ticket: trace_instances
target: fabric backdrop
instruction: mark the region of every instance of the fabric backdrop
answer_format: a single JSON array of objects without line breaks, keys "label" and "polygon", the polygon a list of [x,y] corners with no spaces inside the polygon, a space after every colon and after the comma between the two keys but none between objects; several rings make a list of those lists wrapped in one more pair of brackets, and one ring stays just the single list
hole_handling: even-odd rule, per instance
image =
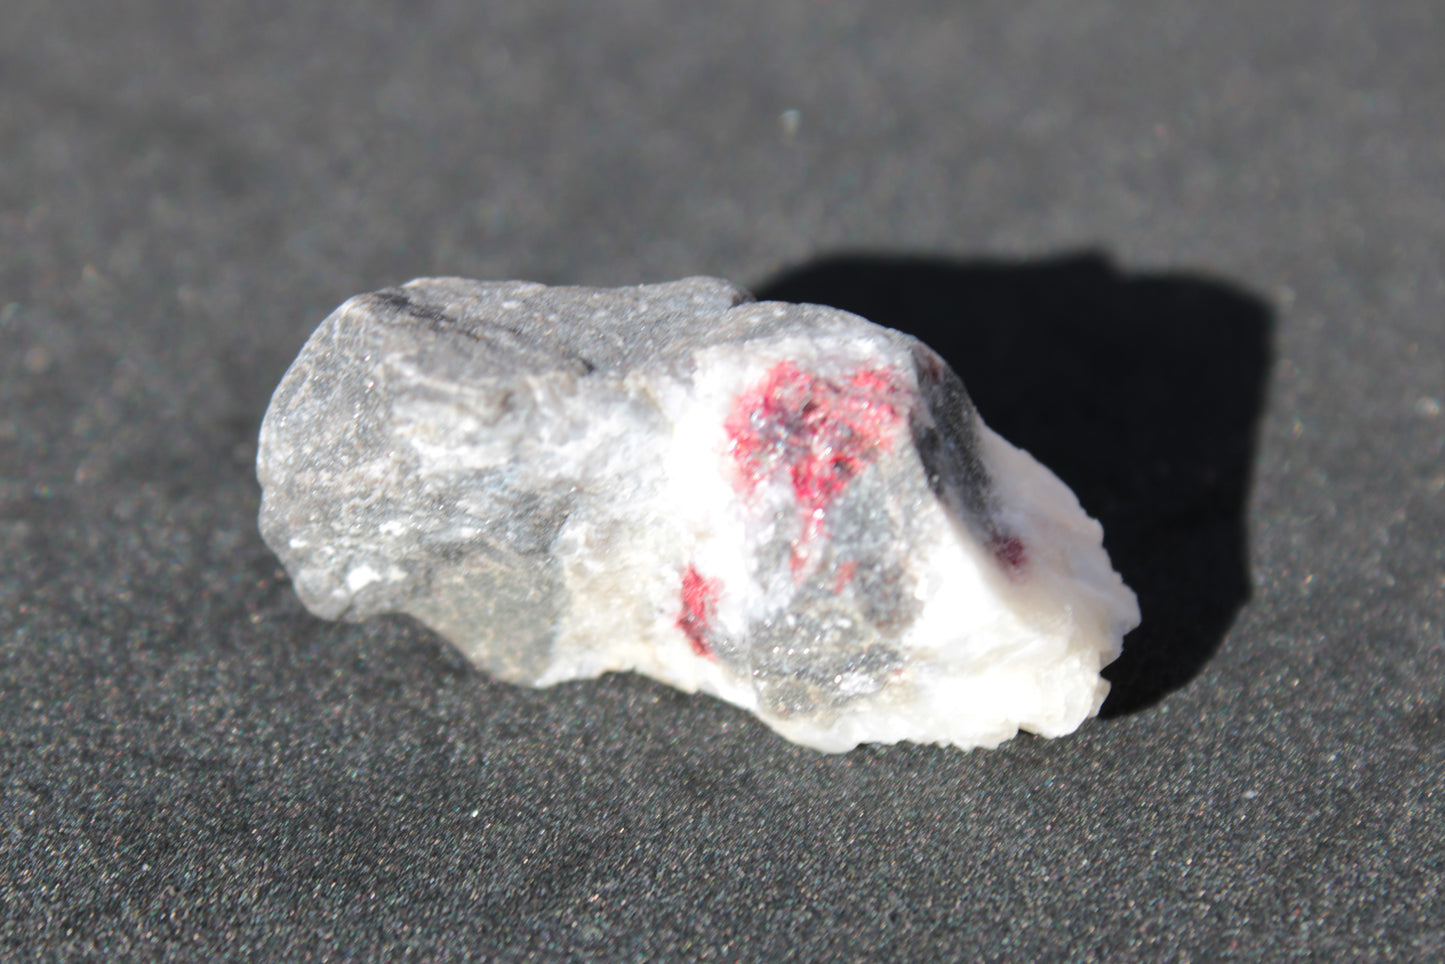
[{"label": "fabric backdrop", "polygon": [[[5,0],[0,33],[0,952],[15,959],[996,960],[1437,959],[1444,953],[1445,277],[1445,16],[1438,2],[1088,0],[616,2],[237,2]],[[1023,736],[992,752],[905,745],[827,756],[786,743],[738,709],[624,674],[538,692],[495,683],[408,619],[332,625],[307,615],[256,530],[255,436],[271,390],[313,327],[348,295],[431,274],[609,285],[718,274],[769,296],[834,304],[924,336],[960,370],[987,421],[1056,469],[1107,528],[1107,545],[1144,607],[1103,716],[1060,741]]]}]

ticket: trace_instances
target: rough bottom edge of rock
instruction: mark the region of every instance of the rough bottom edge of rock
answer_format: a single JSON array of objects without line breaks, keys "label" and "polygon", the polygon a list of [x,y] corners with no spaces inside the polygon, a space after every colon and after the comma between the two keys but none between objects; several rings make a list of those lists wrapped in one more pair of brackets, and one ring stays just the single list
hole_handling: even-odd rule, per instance
[{"label": "rough bottom edge of rock", "polygon": [[[927,622],[915,634],[953,641],[932,653],[911,653],[912,664],[871,700],[852,703],[837,711],[783,717],[761,704],[757,689],[689,648],[638,641],[637,645],[604,650],[588,646],[593,620],[581,616],[558,639],[573,656],[556,659],[542,678],[514,682],[543,688],[626,670],[648,676],[685,692],[708,694],[747,710],[786,740],[826,753],[847,753],[862,744],[921,743],[967,749],[992,749],[1023,732],[1051,739],[1069,735],[1098,714],[1111,688],[1100,672],[1121,655],[1124,636],[1140,623],[1137,600],[1110,565],[1102,545],[1103,527],[1084,513],[1072,491],[1042,464],[983,425],[978,442],[1001,490],[1011,496],[1004,507],[1018,531],[1028,533],[1030,547],[1061,568],[1051,573],[1033,572],[1028,581],[1015,582],[1013,572],[971,542],[944,538],[921,548],[938,578],[922,609]],[[508,670],[483,652],[473,651],[472,660],[506,678]],[[661,618],[656,635],[664,639],[676,630],[676,617],[669,611]],[[434,626],[445,638],[464,638],[452,626]],[[990,593],[999,605],[984,603]]]},{"label": "rough bottom edge of rock", "polygon": [[418,617],[499,678],[536,687],[628,670],[744,707],[791,741],[829,752],[900,741],[990,748],[1024,730],[1050,737],[1068,734],[1099,710],[1109,687],[1100,675],[1140,617],[1135,597],[1110,566],[1100,528],[1056,475],[984,426],[955,375],[918,341],[832,308],[752,302],[737,287],[711,278],[621,289],[548,288],[530,284],[423,279],[347,302],[319,327],[278,389],[263,424],[257,469],[264,489],[261,525],[309,609],[335,619],[397,610]]}]

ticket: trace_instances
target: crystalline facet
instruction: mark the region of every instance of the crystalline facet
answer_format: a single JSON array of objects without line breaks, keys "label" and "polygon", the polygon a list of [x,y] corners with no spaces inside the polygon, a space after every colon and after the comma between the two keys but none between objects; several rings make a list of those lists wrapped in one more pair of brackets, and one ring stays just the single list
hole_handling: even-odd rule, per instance
[{"label": "crystalline facet", "polygon": [[991,747],[1022,729],[1057,737],[1096,713],[1108,688],[1098,672],[1115,657],[1139,610],[1102,549],[1102,531],[1054,474],[983,426],[954,372],[922,342],[841,311],[812,305],[759,303],[723,280],[695,279],[612,290],[429,278],[351,299],[321,324],[278,387],[260,433],[261,532],[285,563],[305,604],[320,616],[354,619],[385,611],[410,612],[500,679],[541,686],[616,670],[639,671],[687,691],[707,691],[748,709],[791,740],[828,751],[899,740]]}]

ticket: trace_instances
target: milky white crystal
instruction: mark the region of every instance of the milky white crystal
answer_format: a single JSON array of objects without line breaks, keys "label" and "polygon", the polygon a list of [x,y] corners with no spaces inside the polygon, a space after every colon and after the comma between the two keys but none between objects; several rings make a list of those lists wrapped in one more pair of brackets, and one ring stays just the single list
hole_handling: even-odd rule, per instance
[{"label": "milky white crystal", "polygon": [[787,738],[828,752],[902,739],[970,747],[996,745],[1022,729],[1052,737],[1068,733],[1098,711],[1109,685],[1099,677],[1139,618],[1136,599],[1108,563],[1099,526],[1052,473],[983,425],[956,376],[936,354],[915,339],[825,306],[753,302],[741,288],[708,277],[614,290],[422,278],[347,301],[317,329],[278,387],[261,429],[262,534],[284,562],[304,603],[322,617],[358,619],[386,610],[411,613],[501,679],[540,686],[622,669],[644,673],[684,690],[709,692],[749,710]]}]

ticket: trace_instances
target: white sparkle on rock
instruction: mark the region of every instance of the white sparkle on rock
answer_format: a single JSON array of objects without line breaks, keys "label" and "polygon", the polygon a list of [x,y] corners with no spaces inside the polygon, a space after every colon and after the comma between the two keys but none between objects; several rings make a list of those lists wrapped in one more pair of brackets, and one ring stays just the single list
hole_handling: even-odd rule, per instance
[{"label": "white sparkle on rock", "polygon": [[410,612],[500,679],[539,686],[616,671],[640,671],[684,690],[708,692],[748,709],[789,739],[829,752],[900,740],[993,747],[1022,729],[1052,737],[1068,733],[1098,711],[1109,686],[1099,676],[1139,617],[1134,597],[1109,565],[1099,528],[1055,475],[983,425],[958,379],[936,354],[914,339],[832,308],[752,302],[746,291],[714,278],[605,290],[429,278],[350,300],[321,324],[279,386],[263,424],[258,457],[262,533],[285,563],[306,606],[324,617],[358,619],[384,611]]},{"label": "white sparkle on rock", "polygon": [[364,564],[350,571],[346,578],[347,588],[354,593],[358,592],[368,586],[380,581],[382,578],[381,574],[371,567]]}]

